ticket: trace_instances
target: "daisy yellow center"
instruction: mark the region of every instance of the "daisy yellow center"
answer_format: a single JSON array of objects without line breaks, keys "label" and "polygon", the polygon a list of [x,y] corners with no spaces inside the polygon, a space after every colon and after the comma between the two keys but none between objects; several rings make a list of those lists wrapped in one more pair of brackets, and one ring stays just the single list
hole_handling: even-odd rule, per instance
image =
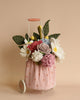
[{"label": "daisy yellow center", "polygon": [[53,50],[53,51],[57,52],[57,48],[55,46]]},{"label": "daisy yellow center", "polygon": [[26,53],[29,54],[29,50],[27,50]]}]

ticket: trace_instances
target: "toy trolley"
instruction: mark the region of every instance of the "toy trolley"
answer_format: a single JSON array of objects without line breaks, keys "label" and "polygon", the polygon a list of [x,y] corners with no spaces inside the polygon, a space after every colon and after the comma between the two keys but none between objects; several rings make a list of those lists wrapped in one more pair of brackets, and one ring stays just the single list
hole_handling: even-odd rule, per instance
[{"label": "toy trolley", "polygon": [[[26,66],[25,71],[24,75],[25,74],[24,80],[20,80],[19,83],[19,88],[20,92],[25,93],[26,91],[26,89],[38,90],[42,90],[40,91],[44,90],[48,90],[54,88],[56,84],[56,69],[55,64],[51,64],[53,65],[50,67],[43,67],[40,63],[40,65],[35,63],[35,62],[30,59],[29,58],[27,62],[26,60]],[[39,18],[29,18],[28,21],[28,35],[31,36],[32,36],[32,33],[36,31],[37,31],[35,27],[36,26],[41,25],[41,22]]]}]

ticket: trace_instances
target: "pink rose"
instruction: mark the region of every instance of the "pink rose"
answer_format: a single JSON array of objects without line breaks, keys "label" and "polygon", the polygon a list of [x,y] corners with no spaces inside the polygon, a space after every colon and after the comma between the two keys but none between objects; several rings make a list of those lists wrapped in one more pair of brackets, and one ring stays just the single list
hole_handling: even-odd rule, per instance
[{"label": "pink rose", "polygon": [[39,44],[41,45],[37,45],[37,49],[41,52],[45,54],[50,54],[51,51],[51,47],[50,49],[49,46],[47,44],[43,43]]},{"label": "pink rose", "polygon": [[42,66],[47,67],[51,67],[54,63],[55,65],[55,55],[51,54],[47,54],[44,56],[43,57],[41,60]]}]

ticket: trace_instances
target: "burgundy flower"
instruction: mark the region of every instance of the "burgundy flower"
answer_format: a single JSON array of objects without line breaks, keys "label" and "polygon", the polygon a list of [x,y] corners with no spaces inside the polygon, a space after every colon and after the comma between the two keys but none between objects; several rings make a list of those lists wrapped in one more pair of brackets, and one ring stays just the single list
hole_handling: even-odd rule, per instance
[{"label": "burgundy flower", "polygon": [[38,41],[34,41],[32,44],[28,45],[28,48],[32,51],[30,52],[34,52],[34,50],[37,50],[37,45],[41,44],[42,42],[42,40]]}]

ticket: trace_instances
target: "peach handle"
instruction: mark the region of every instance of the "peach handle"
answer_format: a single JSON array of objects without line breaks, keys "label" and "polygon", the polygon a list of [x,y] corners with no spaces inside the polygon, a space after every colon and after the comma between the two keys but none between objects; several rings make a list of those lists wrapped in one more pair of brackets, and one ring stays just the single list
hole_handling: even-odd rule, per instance
[{"label": "peach handle", "polygon": [[28,21],[40,21],[40,18],[29,18]]}]

